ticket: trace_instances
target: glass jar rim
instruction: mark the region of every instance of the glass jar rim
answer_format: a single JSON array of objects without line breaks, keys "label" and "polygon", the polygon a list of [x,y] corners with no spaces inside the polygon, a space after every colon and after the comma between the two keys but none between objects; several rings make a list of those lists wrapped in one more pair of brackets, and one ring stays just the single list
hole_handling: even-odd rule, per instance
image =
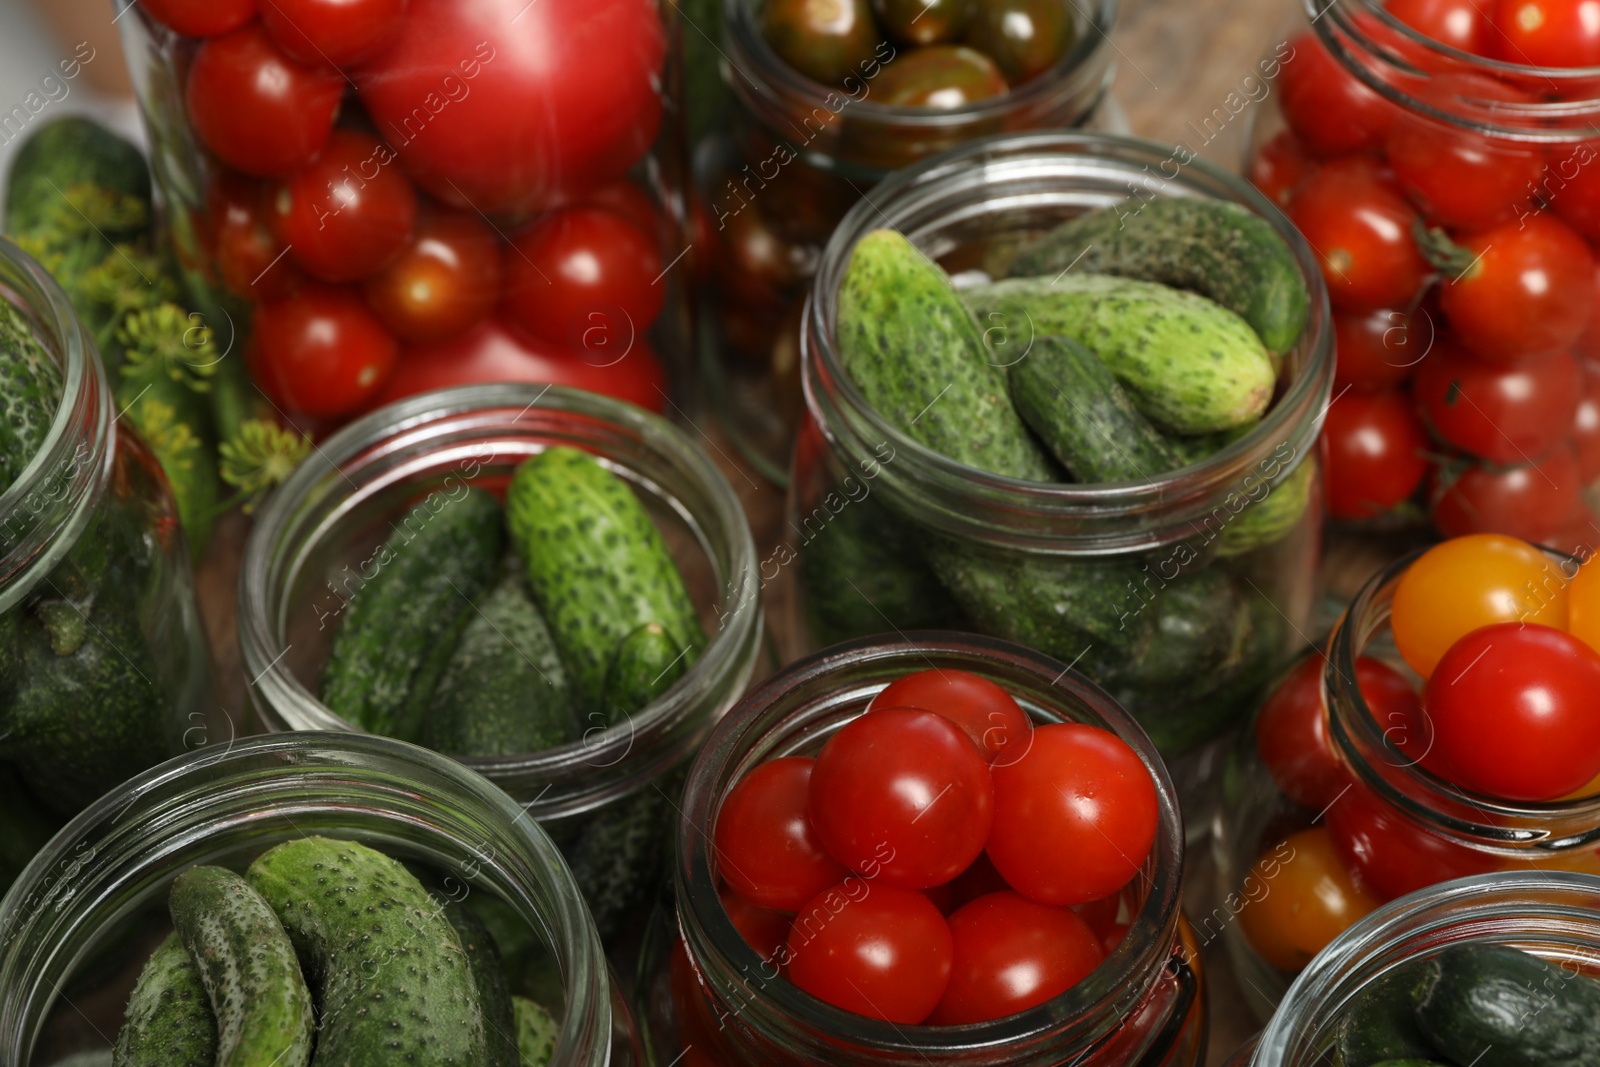
[{"label": "glass jar rim", "polygon": [[[1296,344],[1308,348],[1310,362],[1248,433],[1199,461],[1144,481],[1091,484],[1032,482],[982,470],[942,455],[913,439],[872,406],[842,365],[834,339],[837,293],[856,241],[870,229],[897,226],[921,207],[955,195],[973,175],[1027,177],[1034,163],[1069,157],[1091,160],[1098,170],[1126,179],[1130,190],[1160,191],[1179,180],[1154,177],[1149,170],[1177,159],[1175,146],[1140,138],[1089,131],[1050,131],[1001,134],[977,139],[895,173],[849,210],[825,247],[803,313],[801,337],[802,383],[809,413],[836,451],[843,444],[821,401],[826,394],[893,447],[896,464],[907,455],[921,476],[953,486],[969,502],[1002,515],[1030,514],[1053,520],[1116,521],[1155,510],[1170,511],[1174,519],[1164,537],[1135,536],[1132,542],[1114,535],[1036,534],[1041,548],[1106,553],[1171,544],[1193,534],[1183,522],[1210,513],[1217,499],[1297,434],[1312,443],[1329,404],[1333,380],[1331,309],[1315,253],[1278,207],[1243,179],[1193,155],[1177,172],[1194,171],[1208,186],[1223,190],[1270,224],[1292,253],[1310,292],[1305,332]],[[1017,530],[982,529],[980,518],[969,513],[949,515],[961,535],[1026,540]],[[1284,470],[1304,458],[1309,448],[1297,448]]]},{"label": "glass jar rim", "polygon": [[[1063,693],[1056,706],[1089,713],[1083,719],[1041,706],[1041,710],[1066,722],[1085,721],[1111,731],[1132,747],[1151,774],[1158,800],[1158,829],[1151,852],[1140,874],[1149,890],[1121,943],[1089,977],[1059,996],[1013,1016],[988,1022],[948,1027],[903,1027],[836,1008],[779,979],[762,988],[761,1003],[774,1005],[783,1018],[803,1020],[829,1035],[845,1034],[869,1054],[919,1055],[939,1050],[997,1047],[1052,1033],[1069,1023],[1121,1017],[1145,992],[1151,977],[1170,961],[1180,916],[1184,835],[1175,786],[1152,740],[1113,697],[1068,665],[1021,645],[980,635],[937,631],[913,631],[902,634],[870,637],[833,645],[784,667],[754,688],[718,725],[690,769],[678,814],[675,868],[676,914],[693,916],[690,925],[716,955],[747,976],[761,958],[735,927],[721,904],[709,840],[716,813],[737,773],[755,763],[783,738],[782,721],[766,721],[794,692],[827,682],[844,667],[942,661],[948,666],[966,662],[975,670],[997,666]],[[820,706],[832,712],[847,706],[837,690]],[[815,706],[810,702],[784,709],[784,720]]]},{"label": "glass jar rim", "polygon": [[[473,770],[493,776],[556,776],[571,769],[575,755],[584,755],[592,768],[619,767],[642,739],[671,732],[693,713],[697,691],[705,681],[738,669],[747,646],[758,638],[762,624],[758,566],[753,537],[737,495],[717,468],[675,425],[636,406],[609,397],[563,386],[502,383],[451,387],[409,397],[365,415],[316,446],[322,463],[303,462],[260,508],[246,551],[240,575],[238,629],[246,669],[261,671],[252,683],[270,708],[293,715],[285,720],[291,728],[365,734],[361,728],[337,715],[283,665],[274,630],[278,607],[270,601],[277,544],[296,523],[303,503],[333,471],[379,448],[403,449],[407,436],[428,427],[486,412],[520,410],[512,422],[532,410],[567,413],[638,435],[709,492],[718,525],[732,533],[728,573],[719,575],[727,611],[699,657],[670,688],[626,721],[586,732],[579,740],[538,752],[507,756],[450,757]],[[563,797],[529,803],[540,807],[540,817],[575,814],[600,801],[585,796],[573,801]],[[658,769],[651,763],[617,779],[641,778]]]},{"label": "glass jar rim", "polygon": [[[1420,760],[1401,751],[1378,720],[1357,683],[1357,665],[1372,637],[1388,624],[1387,607],[1379,599],[1428,548],[1420,548],[1400,557],[1367,580],[1334,628],[1322,675],[1323,697],[1334,742],[1364,784],[1385,801],[1430,828],[1481,845],[1506,849],[1565,849],[1600,843],[1600,795],[1540,803],[1503,800],[1467,791],[1422,766]],[[1541,549],[1565,574],[1576,573],[1577,558],[1554,548]],[[1398,787],[1394,775],[1382,774],[1371,756],[1382,753],[1396,758],[1388,764],[1409,788]],[[1464,806],[1482,815],[1469,820],[1451,812]]]}]

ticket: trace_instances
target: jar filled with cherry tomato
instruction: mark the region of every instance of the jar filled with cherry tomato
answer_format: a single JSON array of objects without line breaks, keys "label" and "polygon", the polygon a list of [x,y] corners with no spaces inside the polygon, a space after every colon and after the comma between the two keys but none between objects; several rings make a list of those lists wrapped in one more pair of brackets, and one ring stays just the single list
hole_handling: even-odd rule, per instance
[{"label": "jar filled with cherry tomato", "polygon": [[1114,701],[1063,663],[1009,643],[969,635],[916,633],[835,646],[768,679],[723,720],[690,770],[677,827],[674,898],[657,909],[641,962],[639,1003],[648,1061],[657,1064],[869,1064],[905,1056],[932,1064],[1194,1065],[1204,1053],[1205,983],[1180,910],[1182,831],[1173,785],[1149,739]]},{"label": "jar filled with cherry tomato", "polygon": [[[786,660],[830,642],[895,629],[953,626],[1015,641],[1070,663],[1115,695],[1174,763],[1191,829],[1203,826],[1202,799],[1220,764],[1210,744],[1243,721],[1308,629],[1320,545],[1320,463],[1314,445],[1333,376],[1327,312],[1312,252],[1275,208],[1242,180],[1167,148],[1108,135],[1066,132],[1005,135],[897,173],[848,216],[830,241],[812,290],[802,336],[808,417],[796,444],[785,537],[763,569],[764,581],[798,584]],[[845,365],[839,330],[844,280],[863,236],[888,228],[902,233],[946,272],[958,296],[971,284],[1002,277],[1014,249],[1097,209],[1136,215],[1167,198],[1214,201],[1260,228],[1310,294],[1303,328],[1280,360],[1269,406],[1214,452],[1121,480],[1025,481],[955,461],[923,443],[869,401]],[[979,319],[995,367],[1018,360],[1045,336],[1027,315]],[[940,395],[941,377],[904,414],[912,420],[923,405],[953,426],[983,414]],[[1199,296],[1169,292],[1190,308]],[[1050,271],[1034,288],[1050,293]]]},{"label": "jar filled with cherry tomato", "polygon": [[1594,322],[1600,248],[1600,29],[1582,0],[1340,0],[1304,5],[1309,19],[1278,49],[1282,68],[1255,118],[1247,173],[1289,214],[1317,252],[1334,311],[1340,398],[1326,419],[1330,513],[1335,519],[1429,522],[1444,536],[1493,531],[1569,548],[1590,517],[1582,493],[1600,477],[1600,323]]},{"label": "jar filled with cherry tomato", "polygon": [[732,100],[728,136],[703,146],[696,165],[703,213],[695,231],[713,251],[707,330],[716,330],[715,356],[706,362],[708,388],[746,456],[781,485],[803,406],[796,344],[801,305],[830,234],[851,206],[890,173],[962,143],[999,132],[1115,123],[1104,103],[1113,72],[1112,33],[1117,0],[1078,4],[1063,0],[850,0],[824,4],[794,0],[724,0],[724,74]]},{"label": "jar filled with cherry tomato", "polygon": [[1526,868],[1600,873],[1600,571],[1506,535],[1482,534],[1453,539],[1402,559],[1368,581],[1332,635],[1325,654],[1314,650],[1281,680],[1233,750],[1213,842],[1217,873],[1215,910],[1196,925],[1203,941],[1223,938],[1246,981],[1247,998],[1264,1018],[1297,972],[1340,932],[1389,900],[1453,878]]},{"label": "jar filled with cherry tomato", "polygon": [[[1477,1004],[1436,1000],[1426,1012],[1434,1035],[1442,1024],[1456,1023],[1464,1063],[1487,1045],[1494,1044],[1500,1062],[1530,1062],[1545,1049],[1547,1039],[1526,1024],[1540,1020],[1552,1023],[1570,995],[1593,998],[1576,990],[1600,976],[1600,879],[1568,872],[1522,871],[1460,878],[1384,907],[1344,932],[1300,974],[1263,1030],[1226,1061],[1226,1067],[1314,1067],[1331,1062],[1372,1062],[1379,1048],[1426,1051],[1431,1044],[1428,1031],[1406,1019],[1417,1012],[1407,980],[1436,960],[1441,969],[1456,963],[1452,976],[1458,984],[1491,981],[1511,952],[1528,953],[1544,963],[1513,963],[1519,978],[1543,971],[1530,986],[1516,983]],[[1523,1048],[1481,1038],[1475,1020],[1520,999],[1523,1003],[1490,1026],[1504,1025],[1515,1038],[1520,1023],[1527,1034]],[[1502,958],[1464,973],[1459,964],[1468,954],[1482,961],[1486,952]],[[1329,1060],[1334,1049],[1350,1050],[1345,1060]],[[1381,1032],[1389,1041],[1371,1041]]]},{"label": "jar filled with cherry tomato", "polygon": [[687,168],[677,90],[680,80],[675,7],[652,0],[291,0],[157,0],[125,5],[119,21],[136,79],[174,248],[196,303],[214,321],[231,321],[254,382],[280,410],[311,427],[334,425],[390,400],[449,385],[496,381],[553,382],[604,392],[662,411],[692,347],[684,193]]}]

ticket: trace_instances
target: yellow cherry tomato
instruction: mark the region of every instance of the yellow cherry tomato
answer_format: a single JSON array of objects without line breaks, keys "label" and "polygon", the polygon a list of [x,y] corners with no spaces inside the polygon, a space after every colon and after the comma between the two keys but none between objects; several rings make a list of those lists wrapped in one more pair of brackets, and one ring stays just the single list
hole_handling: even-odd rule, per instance
[{"label": "yellow cherry tomato", "polygon": [[1596,564],[1596,557],[1591,557],[1579,570],[1568,586],[1567,591],[1569,632],[1596,650],[1600,652],[1600,564]]},{"label": "yellow cherry tomato", "polygon": [[1238,914],[1242,930],[1252,946],[1272,966],[1291,972],[1300,970],[1319,951],[1343,931],[1382,903],[1353,880],[1341,861],[1328,830],[1320,826],[1299,832],[1265,852],[1253,867],[1239,893],[1244,903]]},{"label": "yellow cherry tomato", "polygon": [[1569,578],[1539,548],[1519,539],[1499,534],[1477,534],[1450,539],[1428,550],[1409,567],[1399,583],[1392,603],[1390,623],[1397,648],[1408,664],[1425,679],[1452,644],[1468,633],[1494,623],[1521,621],[1567,630]]}]

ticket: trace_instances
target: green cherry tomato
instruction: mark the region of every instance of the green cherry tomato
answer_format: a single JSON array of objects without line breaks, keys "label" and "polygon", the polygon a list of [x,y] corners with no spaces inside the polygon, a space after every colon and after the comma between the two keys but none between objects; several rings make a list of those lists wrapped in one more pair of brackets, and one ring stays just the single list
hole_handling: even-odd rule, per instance
[{"label": "green cherry tomato", "polygon": [[957,40],[972,18],[979,0],[873,0],[873,8],[881,25],[895,39],[908,45],[923,46]]},{"label": "green cherry tomato", "polygon": [[990,57],[1013,86],[1025,81],[1054,66],[1071,48],[1076,38],[1075,27],[1064,0],[985,0],[966,29],[965,42]]},{"label": "green cherry tomato", "polygon": [[982,53],[964,46],[937,45],[905,53],[887,67],[874,84],[874,98],[880,103],[899,106],[939,109],[953,109],[1004,94],[1008,89],[1005,79],[992,60]]},{"label": "green cherry tomato", "polygon": [[825,85],[838,85],[849,75],[858,74],[863,64],[882,57],[875,54],[884,45],[870,9],[869,0],[768,0],[763,25],[763,35],[775,52],[799,72]]}]

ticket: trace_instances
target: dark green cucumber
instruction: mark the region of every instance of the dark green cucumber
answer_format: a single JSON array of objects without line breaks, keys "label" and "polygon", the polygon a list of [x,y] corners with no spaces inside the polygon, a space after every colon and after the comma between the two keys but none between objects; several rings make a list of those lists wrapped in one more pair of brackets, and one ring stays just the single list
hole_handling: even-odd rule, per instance
[{"label": "dark green cucumber", "polygon": [[1311,462],[1302,462],[1265,495],[1248,506],[1225,526],[1218,540],[1217,553],[1222,558],[1237,556],[1277,542],[1287,536],[1295,527],[1309,506],[1315,469]]},{"label": "dark green cucumber", "polygon": [[198,970],[175,932],[160,945],[147,961],[130,997],[113,1055],[114,1067],[215,1067],[219,1040],[215,1020]]},{"label": "dark green cucumber", "polygon": [[1425,961],[1413,961],[1391,969],[1368,984],[1352,998],[1336,1024],[1334,1054],[1336,1067],[1373,1067],[1386,1061],[1429,1060],[1436,1052],[1419,1029],[1414,1010],[1418,987],[1427,972]]},{"label": "dark green cucumber", "polygon": [[49,218],[52,207],[60,202],[62,191],[75,184],[88,183],[150,203],[152,181],[140,148],[91,120],[71,115],[42,125],[18,148],[8,171],[4,224],[5,233],[33,233]]},{"label": "dark green cucumber", "polygon": [[670,823],[671,809],[661,787],[653,783],[599,811],[563,849],[575,880],[586,899],[602,940],[611,941],[633,917],[663,876],[663,863],[671,838]]},{"label": "dark green cucumber", "polygon": [[62,398],[63,384],[59,367],[36,337],[20,310],[0,296],[0,493],[11,486],[42,448]]},{"label": "dark green cucumber", "polygon": [[467,896],[466,905],[489,931],[502,958],[509,988],[515,994],[531,998],[541,1003],[559,1004],[564,1002],[564,987],[559,967],[549,949],[538,933],[504,900],[486,893],[474,892]]},{"label": "dark green cucumber", "polygon": [[423,742],[435,750],[456,755],[494,756],[536,752],[575,740],[580,733],[566,676],[551,635],[518,574],[505,572],[479,604],[468,609],[465,623],[439,684],[433,688],[423,723]]},{"label": "dark green cucumber", "polygon": [[[908,436],[946,457],[988,472],[1035,481],[1053,480],[1051,464],[1016,413],[1006,387],[1003,361],[992,354],[978,326],[942,270],[897,231],[876,230],[863,237],[855,246],[839,292],[836,332],[840,359],[847,373],[872,406]],[[1021,337],[1017,323],[1010,323],[1010,334]]]},{"label": "dark green cucumber", "polygon": [[441,490],[433,491],[393,525],[394,532],[369,562],[374,572],[346,604],[321,677],[320,698],[332,711],[368,731],[411,739],[419,726],[408,712],[419,707],[412,696],[414,682],[444,633],[469,603],[478,600],[493,580],[505,548],[501,508],[493,496],[473,487],[454,499]]},{"label": "dark green cucumber", "polygon": [[4,894],[33,857],[44,847],[64,823],[63,819],[48,812],[24,785],[10,767],[0,764],[0,897]]},{"label": "dark green cucumber", "polygon": [[1169,198],[1146,203],[1133,212],[1120,205],[1098,209],[1062,223],[1024,249],[1008,271],[1011,276],[1056,276],[1063,271],[1119,275],[1195,291],[1241,316],[1253,328],[1269,351],[1286,352],[1301,335],[1310,294],[1287,245],[1267,221],[1238,204],[1206,199]]},{"label": "dark green cucumber", "polygon": [[1401,1060],[1385,1060],[1374,1067],[1450,1067],[1436,1060],[1408,1058]]},{"label": "dark green cucumber", "polygon": [[1453,944],[1427,963],[1417,985],[1416,1016],[1420,1032],[1444,1058],[1479,1067],[1593,1067],[1600,1044],[1600,982],[1534,955],[1508,946],[1478,943]]},{"label": "dark green cucumber", "polygon": [[520,1067],[547,1067],[553,1057],[561,1025],[543,1006],[532,1000],[519,996],[513,998],[517,1033]]},{"label": "dark green cucumber", "polygon": [[[518,1031],[504,963],[491,933],[478,914],[450,892],[458,893],[466,887],[452,882],[436,890],[434,895],[448,921],[455,931],[467,955],[484,1020],[488,1054],[487,1067],[518,1067]],[[419,876],[425,885],[430,880]]]},{"label": "dark green cucumber", "polygon": [[645,623],[658,623],[680,644],[673,654],[682,653],[685,668],[693,663],[706,639],[682,577],[658,529],[628,485],[585,452],[569,447],[552,447],[520,464],[507,491],[507,516],[512,538],[526,570],[530,592],[548,625],[583,714],[605,713],[605,676],[623,640]]},{"label": "dark green cucumber", "polygon": [[272,908],[238,874],[217,866],[197,866],[175,879],[168,902],[176,932],[197,967],[218,1027],[217,1067],[303,1067],[310,1062],[315,1031],[312,1000],[293,947]]},{"label": "dark green cucumber", "polygon": [[319,1005],[316,1063],[345,1067],[377,1067],[408,1062],[469,1065],[483,1063],[487,1055],[485,1023],[469,960],[453,927],[418,880],[396,860],[358,843],[308,836],[278,845],[256,858],[246,878],[276,912],[296,950]]},{"label": "dark green cucumber", "polygon": [[685,672],[683,646],[657,622],[644,623],[625,637],[618,647],[605,676],[603,704],[607,725],[613,725],[623,721],[645,707],[672,686]]},{"label": "dark green cucumber", "polygon": [[1251,422],[1227,430],[1197,435],[1168,435],[1166,439],[1168,448],[1177,456],[1183,465],[1195,464],[1213,455],[1251,432],[1258,424]]},{"label": "dark green cucumber", "polygon": [[1208,433],[1254,422],[1265,410],[1273,394],[1276,376],[1271,358],[1250,326],[1240,316],[1197,294],[1151,282],[1074,272],[1054,280],[1047,278],[1012,279],[965,290],[963,294],[980,319],[997,315],[1005,321],[1030,321],[1034,336],[1063,335],[1082,342],[1103,362],[1145,415],[1165,430],[1189,434]]},{"label": "dark green cucumber", "polygon": [[1069,337],[1035,337],[1027,355],[1009,369],[1010,392],[1018,413],[1078,482],[1091,483],[1149,480],[1181,466],[1161,433],[1142,415],[1102,362],[1083,345]]}]

